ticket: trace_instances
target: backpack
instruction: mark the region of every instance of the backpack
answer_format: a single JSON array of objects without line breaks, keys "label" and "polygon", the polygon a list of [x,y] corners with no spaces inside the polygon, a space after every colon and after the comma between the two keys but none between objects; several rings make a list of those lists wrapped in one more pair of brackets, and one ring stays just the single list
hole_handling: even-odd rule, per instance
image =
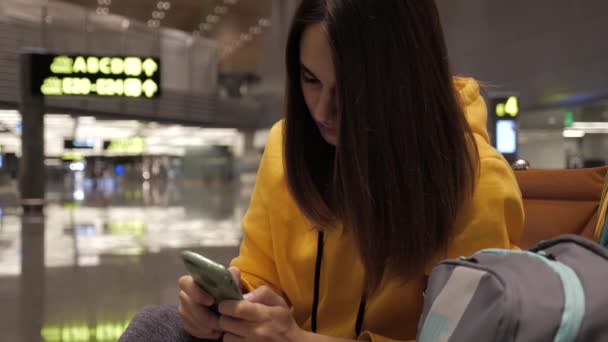
[{"label": "backpack", "polygon": [[591,341],[608,341],[608,249],[597,243],[576,235],[564,235],[541,243],[527,252],[498,249],[488,249],[482,250],[469,257],[443,261],[434,268],[427,284],[424,308],[419,325],[417,342],[553,341],[558,342]]}]

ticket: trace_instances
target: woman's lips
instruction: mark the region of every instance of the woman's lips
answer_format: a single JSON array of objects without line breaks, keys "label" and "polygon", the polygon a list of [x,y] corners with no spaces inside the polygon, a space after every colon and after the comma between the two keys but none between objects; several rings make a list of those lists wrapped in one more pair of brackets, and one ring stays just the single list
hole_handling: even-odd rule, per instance
[{"label": "woman's lips", "polygon": [[335,136],[337,133],[337,129],[335,128],[330,128],[323,126],[322,127],[323,131],[327,134],[333,136]]},{"label": "woman's lips", "polygon": [[335,136],[337,133],[337,128],[324,125],[325,124],[318,123],[318,125],[323,132],[324,133],[328,135]]}]

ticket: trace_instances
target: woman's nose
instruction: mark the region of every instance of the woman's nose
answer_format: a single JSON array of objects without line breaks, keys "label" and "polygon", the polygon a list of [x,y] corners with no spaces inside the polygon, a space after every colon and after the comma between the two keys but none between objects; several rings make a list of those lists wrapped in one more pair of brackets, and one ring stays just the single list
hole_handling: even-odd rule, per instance
[{"label": "woman's nose", "polygon": [[324,89],[321,94],[318,101],[315,109],[317,120],[327,125],[331,125],[335,123],[336,110],[335,106],[334,95],[334,91],[329,89]]}]

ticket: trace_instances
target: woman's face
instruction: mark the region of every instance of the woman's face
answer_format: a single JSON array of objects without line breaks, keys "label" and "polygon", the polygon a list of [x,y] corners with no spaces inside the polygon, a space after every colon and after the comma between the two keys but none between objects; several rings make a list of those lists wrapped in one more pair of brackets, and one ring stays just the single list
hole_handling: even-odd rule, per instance
[{"label": "woman's face", "polygon": [[338,125],[337,118],[335,86],[335,73],[330,45],[329,45],[326,34],[321,24],[316,24],[308,27],[304,32],[302,38],[300,52],[301,73],[300,80],[306,104],[323,137],[327,143],[336,146],[338,139]]}]

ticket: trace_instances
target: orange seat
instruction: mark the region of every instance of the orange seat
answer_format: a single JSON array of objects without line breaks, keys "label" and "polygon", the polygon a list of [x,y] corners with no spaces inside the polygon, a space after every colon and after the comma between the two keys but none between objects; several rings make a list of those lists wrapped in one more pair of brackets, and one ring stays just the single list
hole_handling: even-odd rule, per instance
[{"label": "orange seat", "polygon": [[608,171],[608,167],[599,167],[597,168],[559,170],[528,169],[515,172],[523,196],[525,216],[525,222],[522,238],[518,245],[523,249],[528,249],[543,240],[549,239],[563,234],[577,234],[597,241],[599,237],[596,229],[605,178]]}]

